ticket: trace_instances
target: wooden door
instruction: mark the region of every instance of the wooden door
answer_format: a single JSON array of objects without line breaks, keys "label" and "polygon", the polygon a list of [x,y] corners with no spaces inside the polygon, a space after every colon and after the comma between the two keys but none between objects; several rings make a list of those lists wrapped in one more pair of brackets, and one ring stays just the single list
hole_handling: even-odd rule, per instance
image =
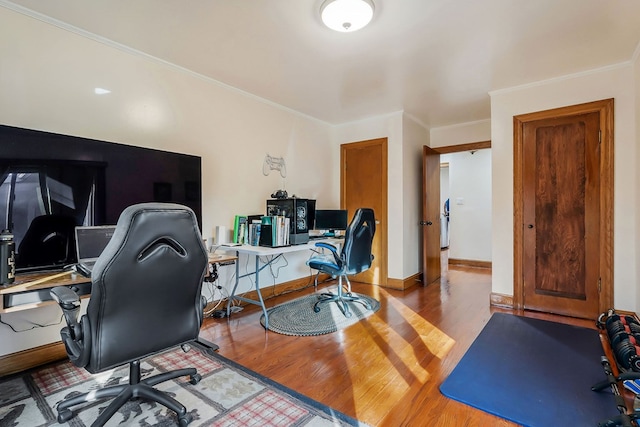
[{"label": "wooden door", "polygon": [[[610,246],[611,194],[612,171],[603,170],[603,152],[601,140],[604,113],[597,109],[584,108],[520,121],[523,117],[516,117],[517,141],[522,146],[516,153],[520,158],[521,213],[516,214],[516,229],[520,228],[517,242],[522,263],[520,269],[522,277],[521,308],[578,317],[594,319],[610,302],[612,273],[606,265],[611,262]],[[602,293],[603,277],[607,284],[607,291]],[[612,156],[606,143],[606,157]]]},{"label": "wooden door", "polygon": [[420,224],[422,229],[423,269],[423,285],[427,285],[439,279],[441,275],[440,231],[440,154],[436,151],[426,146],[423,146],[423,163],[422,220]]},{"label": "wooden door", "polygon": [[341,145],[341,207],[348,210],[349,218],[353,216],[355,210],[361,207],[369,207],[373,209],[376,217],[376,231],[373,242],[372,251],[374,258],[371,269],[354,276],[354,280],[366,283],[381,285],[387,285],[387,142],[387,138],[372,140],[345,144]]}]

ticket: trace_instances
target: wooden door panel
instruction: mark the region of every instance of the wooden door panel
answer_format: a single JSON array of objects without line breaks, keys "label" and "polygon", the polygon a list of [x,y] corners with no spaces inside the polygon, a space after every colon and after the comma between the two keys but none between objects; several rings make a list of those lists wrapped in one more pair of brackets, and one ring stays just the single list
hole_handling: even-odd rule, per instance
[{"label": "wooden door panel", "polygon": [[423,188],[422,197],[422,236],[423,258],[423,285],[429,284],[440,278],[441,272],[440,235],[440,154],[436,151],[424,145],[423,150],[423,180],[422,184]]},{"label": "wooden door panel", "polygon": [[600,196],[599,162],[600,156],[598,139],[600,118],[598,112],[561,118],[537,120],[524,124],[523,152],[524,156],[523,173],[524,179],[523,216],[525,228],[523,232],[524,248],[524,308],[588,318],[598,311],[599,303],[598,287],[599,277],[598,258],[599,254]]},{"label": "wooden door panel", "polygon": [[343,209],[347,209],[350,219],[359,207],[369,207],[373,209],[376,217],[376,230],[372,246],[372,251],[374,259],[370,269],[352,277],[354,280],[370,284],[386,285],[387,281],[387,152],[387,139],[373,140],[341,145],[341,157],[342,169],[341,180],[342,184],[341,203]]}]

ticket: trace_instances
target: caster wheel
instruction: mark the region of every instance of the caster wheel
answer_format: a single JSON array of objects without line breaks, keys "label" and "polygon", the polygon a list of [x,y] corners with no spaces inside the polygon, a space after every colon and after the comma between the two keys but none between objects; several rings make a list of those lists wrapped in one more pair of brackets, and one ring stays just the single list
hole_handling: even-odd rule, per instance
[{"label": "caster wheel", "polygon": [[315,313],[319,313],[320,311],[320,307],[316,306],[315,305],[313,309]]},{"label": "caster wheel", "polygon": [[189,383],[193,385],[195,385],[199,383],[202,378],[200,374],[193,374],[195,375],[191,375],[190,378]]},{"label": "caster wheel", "polygon": [[191,414],[187,414],[179,418],[179,426],[182,427],[186,427],[192,421],[192,417]]},{"label": "caster wheel", "polygon": [[71,410],[67,409],[66,410],[60,411],[58,414],[57,420],[59,424],[62,424],[68,421],[72,418],[73,418],[73,413]]}]

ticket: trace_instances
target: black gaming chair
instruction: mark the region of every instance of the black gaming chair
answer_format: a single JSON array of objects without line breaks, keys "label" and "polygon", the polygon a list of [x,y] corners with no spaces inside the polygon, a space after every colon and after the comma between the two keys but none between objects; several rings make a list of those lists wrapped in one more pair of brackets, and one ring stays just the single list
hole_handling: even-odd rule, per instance
[{"label": "black gaming chair", "polygon": [[[364,305],[367,309],[371,309],[370,305],[367,300],[361,298],[351,292],[351,285],[347,276],[369,270],[374,257],[371,252],[373,238],[375,234],[375,218],[374,211],[369,208],[359,208],[355,213],[345,233],[344,242],[340,254],[335,246],[324,242],[317,242],[316,247],[327,249],[331,252],[330,257],[322,254],[312,256],[307,262],[310,267],[338,279],[337,293],[335,294],[329,292],[320,294],[314,306],[314,312],[320,312],[320,304],[328,302],[335,302],[346,317],[350,317],[352,315],[346,302],[358,302]],[[343,277],[347,284],[347,292],[343,292]]]},{"label": "black gaming chair", "polygon": [[191,209],[180,205],[159,203],[147,203],[127,207],[120,216],[113,237],[97,261],[91,274],[92,286],[91,295],[85,315],[78,321],[80,302],[77,295],[67,287],[56,287],[50,293],[62,308],[67,324],[60,333],[70,359],[76,366],[84,368],[91,373],[97,373],[128,363],[130,367],[130,382],[126,384],[108,387],[63,401],[57,406],[59,424],[74,417],[70,408],[81,403],[108,398],[117,397],[100,415],[92,426],[102,426],[131,398],[141,398],[157,402],[176,412],[181,426],[185,426],[192,420],[185,407],[167,394],[152,387],[156,384],[188,374],[193,385],[201,379],[194,368],[172,371],[141,380],[140,360],[163,350],[185,344],[197,340],[203,317],[201,289],[208,259],[195,216]]}]

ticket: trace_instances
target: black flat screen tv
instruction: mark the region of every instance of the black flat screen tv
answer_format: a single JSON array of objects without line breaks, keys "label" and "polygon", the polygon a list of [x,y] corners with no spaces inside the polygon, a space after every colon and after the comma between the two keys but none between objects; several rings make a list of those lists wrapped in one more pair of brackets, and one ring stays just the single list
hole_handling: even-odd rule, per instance
[{"label": "black flat screen tv", "polygon": [[201,226],[201,157],[96,140],[0,125],[0,229],[9,229],[14,236],[17,272],[57,269],[76,262],[73,229],[81,225],[115,225],[121,212],[129,205],[145,202],[171,202],[185,205],[193,209]]},{"label": "black flat screen tv", "polygon": [[314,226],[315,230],[323,230],[327,232],[326,235],[335,235],[335,230],[346,230],[348,223],[348,214],[347,210],[315,210],[315,224]]}]

